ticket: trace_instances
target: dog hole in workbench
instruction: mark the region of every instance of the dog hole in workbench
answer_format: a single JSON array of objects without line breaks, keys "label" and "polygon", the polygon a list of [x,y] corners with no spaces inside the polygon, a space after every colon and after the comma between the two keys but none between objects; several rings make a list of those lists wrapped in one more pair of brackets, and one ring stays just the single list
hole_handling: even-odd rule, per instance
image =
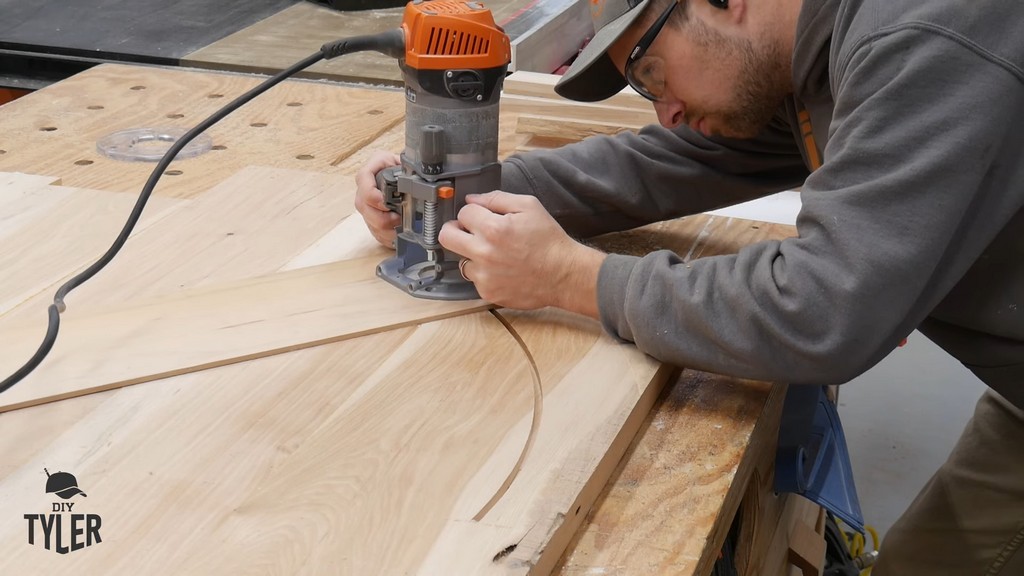
[{"label": "dog hole in workbench", "polygon": [[181,175],[184,173],[180,170],[168,170],[163,174],[170,176],[174,176]]},{"label": "dog hole in workbench", "polygon": [[47,127],[42,127],[41,126],[40,131],[49,132],[56,131],[57,129],[56,127],[50,126],[45,126]]},{"label": "dog hole in workbench", "polygon": [[298,107],[303,105],[303,103],[301,102],[290,102],[286,104],[286,106],[291,107]]},{"label": "dog hole in workbench", "polygon": [[224,96],[221,94],[216,93],[212,93],[207,96],[210,99],[216,99],[221,98]]},{"label": "dog hole in workbench", "polygon": [[91,105],[86,107],[89,110],[100,110],[104,109],[104,106],[100,105]]},{"label": "dog hole in workbench", "polygon": [[255,122],[250,124],[251,127],[261,128],[267,126],[267,123],[263,122]]},{"label": "dog hole in workbench", "polygon": [[383,111],[378,109],[373,109],[368,111],[367,112],[368,115],[378,115],[383,114]]},{"label": "dog hole in workbench", "polygon": [[167,118],[172,119],[176,119],[183,118],[185,114],[177,113],[171,113],[166,115]]},{"label": "dog hole in workbench", "polygon": [[296,156],[296,159],[303,160],[309,160],[314,159],[314,156],[309,154],[301,154]]},{"label": "dog hole in workbench", "polygon": [[92,160],[82,159],[83,160],[78,160],[73,163],[76,165],[83,166],[90,165],[94,163]]},{"label": "dog hole in workbench", "polygon": [[225,150],[228,148],[224,145],[214,145],[213,147],[212,145],[212,150]]},{"label": "dog hole in workbench", "polygon": [[141,85],[135,85],[137,86],[132,86],[130,89],[134,91],[145,90],[146,88],[145,86]]}]

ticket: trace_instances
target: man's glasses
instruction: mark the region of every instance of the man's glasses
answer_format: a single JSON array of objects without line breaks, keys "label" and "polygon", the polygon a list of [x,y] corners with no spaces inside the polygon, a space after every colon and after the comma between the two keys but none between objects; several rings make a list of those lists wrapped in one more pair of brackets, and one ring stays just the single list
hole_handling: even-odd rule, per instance
[{"label": "man's glasses", "polygon": [[625,66],[625,77],[629,85],[641,95],[651,101],[659,101],[664,94],[665,82],[665,62],[661,57],[644,55],[658,35],[679,3],[674,0],[663,12],[637,43],[627,59]]}]

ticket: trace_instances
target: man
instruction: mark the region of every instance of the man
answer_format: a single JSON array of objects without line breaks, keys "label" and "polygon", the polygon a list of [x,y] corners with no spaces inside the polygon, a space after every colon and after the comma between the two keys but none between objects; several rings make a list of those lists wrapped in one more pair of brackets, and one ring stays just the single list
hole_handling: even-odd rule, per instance
[{"label": "man", "polygon": [[[608,332],[669,363],[744,377],[798,383],[842,383],[870,368],[917,327],[990,384],[955,450],[886,538],[874,576],[930,574],[1024,575],[1024,131],[1024,34],[1018,33],[1024,6],[1012,0],[934,0],[607,0],[593,2],[597,34],[555,89],[579,101],[604,99],[628,84],[653,101],[662,126],[511,158],[503,166],[503,190],[474,197],[441,232],[441,244],[466,258],[462,270],[485,299],[514,309],[554,305],[599,319]],[[801,185],[798,238],[752,245],[737,254],[685,262],[665,250],[640,257],[604,254],[572,240],[730,204]],[[358,174],[357,206],[378,240],[390,246],[396,218],[386,212],[371,175],[397,159],[382,153]]]}]

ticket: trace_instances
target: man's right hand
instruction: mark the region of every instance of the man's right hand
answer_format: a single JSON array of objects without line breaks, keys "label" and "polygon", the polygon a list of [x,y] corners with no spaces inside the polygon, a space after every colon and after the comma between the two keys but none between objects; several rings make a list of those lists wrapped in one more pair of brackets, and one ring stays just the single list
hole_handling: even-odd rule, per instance
[{"label": "man's right hand", "polygon": [[388,209],[384,202],[383,193],[378,189],[375,177],[378,172],[386,168],[400,164],[400,155],[385,151],[376,151],[362,168],[357,172],[355,177],[357,188],[355,199],[355,207],[362,216],[372,234],[376,240],[386,247],[393,248],[396,237],[395,228],[400,224],[400,218],[398,214]]}]

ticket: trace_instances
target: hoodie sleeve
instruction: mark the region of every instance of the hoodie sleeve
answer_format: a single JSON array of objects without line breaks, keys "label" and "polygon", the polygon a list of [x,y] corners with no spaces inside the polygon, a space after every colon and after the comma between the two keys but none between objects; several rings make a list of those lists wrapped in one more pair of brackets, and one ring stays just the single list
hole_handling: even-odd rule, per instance
[{"label": "hoodie sleeve", "polygon": [[1006,150],[1021,150],[1020,124],[1024,123],[1024,89],[1020,75],[971,46],[928,28],[908,26],[889,29],[854,48],[833,77],[837,102],[823,164],[804,184],[796,238],[755,244],[734,255],[686,261],[664,250],[639,258],[612,254],[604,261],[598,280],[599,309],[605,329],[659,359],[683,366],[751,378],[799,383],[841,383],[861,373],[885,356],[935,308],[1020,208],[1022,195],[1006,191],[1023,176],[1019,162],[1006,162]]},{"label": "hoodie sleeve", "polygon": [[568,233],[577,237],[589,237],[608,232],[629,229],[653,222],[722,207],[801,185],[808,173],[790,127],[781,112],[758,138],[747,140],[707,139],[684,126],[672,131],[656,126],[646,127],[637,134],[626,132],[611,137],[597,136],[554,150],[538,151],[512,156],[503,164],[502,187],[506,192],[535,195]]}]

